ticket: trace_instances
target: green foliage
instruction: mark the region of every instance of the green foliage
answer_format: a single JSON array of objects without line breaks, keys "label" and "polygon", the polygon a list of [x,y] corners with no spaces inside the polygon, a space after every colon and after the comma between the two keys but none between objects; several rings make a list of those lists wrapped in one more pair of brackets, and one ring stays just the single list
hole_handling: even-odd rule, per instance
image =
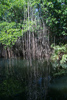
[{"label": "green foliage", "polygon": [[0,43],[1,43],[7,47],[8,46],[9,47],[13,46],[18,38],[18,37],[22,36],[22,30],[20,29],[20,25],[19,23],[17,27],[15,22],[7,23],[9,22],[1,22],[0,25]]},{"label": "green foliage", "polygon": [[62,4],[62,0],[58,1],[59,0],[49,0],[48,2],[45,0],[44,0],[43,4],[41,6],[42,12],[42,16],[44,19],[44,20],[46,23],[50,28],[50,30],[52,34],[50,35],[55,36],[58,38],[59,38],[59,36],[63,35],[67,35],[67,22],[66,24],[67,20],[67,16],[66,18],[67,14],[67,5],[65,1],[64,0]]},{"label": "green foliage", "polygon": [[22,32],[22,28],[21,30],[22,26],[22,22],[24,15],[23,7],[25,2],[22,0],[15,0],[17,1],[13,0],[1,0],[0,3],[0,43],[4,45],[6,47],[12,47],[15,43],[19,37],[23,35]]},{"label": "green foliage", "polygon": [[34,21],[29,21],[31,20],[27,21],[24,21],[23,26],[22,24],[23,30],[23,32],[32,31],[34,31],[34,27],[36,27],[36,22]]},{"label": "green foliage", "polygon": [[23,36],[23,33],[26,33],[27,31],[34,32],[32,31],[37,32],[41,27],[38,23],[38,25],[35,24],[39,21],[38,20],[36,21],[32,21],[29,16],[29,20],[27,15],[27,18],[26,16],[24,21],[24,13],[27,14],[28,14],[28,3],[30,3],[29,7],[30,6],[33,10],[34,14],[34,16],[37,16],[38,14],[38,12],[35,12],[35,10],[38,6],[40,2],[40,0],[32,0],[34,1],[30,0],[31,1],[25,0],[26,1],[22,0],[1,0],[0,3],[0,43],[4,45],[6,47],[12,47],[20,36]]},{"label": "green foliage", "polygon": [[65,54],[62,56],[62,61],[61,59],[60,63],[63,64],[67,62],[67,54]]},{"label": "green foliage", "polygon": [[57,55],[61,52],[67,53],[67,44],[59,46],[59,45],[54,46],[52,43],[51,48],[55,49],[54,50],[54,53]]},{"label": "green foliage", "polygon": [[[15,44],[15,43],[18,38],[18,37],[22,36],[22,27],[23,29],[23,33],[26,33],[28,31],[37,33],[38,30],[43,28],[39,25],[38,19],[39,20],[43,18],[50,30],[52,36],[54,36],[58,37],[62,35],[67,35],[67,22],[66,24],[67,20],[67,3],[62,3],[62,0],[58,1],[59,0],[40,0],[42,1],[38,0],[29,0],[31,1],[25,0],[0,0],[0,43],[4,44],[3,45],[11,47],[11,46]],[[33,14],[33,18],[36,18],[36,21],[31,21],[31,20],[30,16],[32,16],[30,13],[31,12],[32,15],[32,10],[33,10]],[[29,19],[28,21],[28,18],[28,4],[29,2],[29,16],[30,14]],[[25,16],[25,20],[24,22],[24,18]],[[30,8],[32,8],[31,10]],[[36,10],[37,8],[37,12]],[[36,24],[37,22],[38,24]]]},{"label": "green foliage", "polygon": [[24,2],[23,0],[15,0],[17,1],[13,0],[3,0],[5,1],[1,1],[0,6],[0,16],[1,20],[12,22],[11,21],[21,22],[19,21],[23,19],[23,14],[24,14],[23,10]]},{"label": "green foliage", "polygon": [[37,26],[37,21],[39,24],[39,21],[37,19],[36,21],[30,20],[32,21],[28,20],[30,21],[27,20],[25,21],[24,21],[22,25],[23,31],[23,33],[26,33],[28,31],[32,32],[36,32],[40,29],[43,28],[38,24]]},{"label": "green foliage", "polygon": [[61,66],[63,68],[67,68],[67,43],[66,45],[60,46],[59,45],[55,46],[51,45],[52,49],[53,47],[53,52],[51,58],[51,60],[53,63],[54,68],[60,67]]}]

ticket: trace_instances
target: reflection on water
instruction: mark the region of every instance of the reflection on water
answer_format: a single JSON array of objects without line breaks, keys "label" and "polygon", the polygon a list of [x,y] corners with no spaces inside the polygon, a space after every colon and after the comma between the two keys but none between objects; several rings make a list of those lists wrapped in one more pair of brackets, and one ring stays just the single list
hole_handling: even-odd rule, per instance
[{"label": "reflection on water", "polygon": [[52,78],[50,74],[51,73],[50,66],[52,66],[45,61],[32,61],[30,62],[26,60],[18,59],[0,59],[0,100],[61,100],[59,99],[63,100],[67,100],[67,75],[66,75],[62,77],[60,77]]},{"label": "reflection on water", "polygon": [[67,75],[63,75],[65,76],[59,76],[54,78],[51,82],[49,86],[49,90],[46,100],[67,100]]},{"label": "reflection on water", "polygon": [[44,63],[41,61],[33,61],[32,60],[31,65],[30,67],[30,62],[25,60],[19,59],[0,59],[0,99],[2,99],[2,100],[6,98],[8,100],[10,98],[12,100],[12,99],[17,100],[45,100],[48,89],[48,86],[50,81],[49,68],[46,61]]}]

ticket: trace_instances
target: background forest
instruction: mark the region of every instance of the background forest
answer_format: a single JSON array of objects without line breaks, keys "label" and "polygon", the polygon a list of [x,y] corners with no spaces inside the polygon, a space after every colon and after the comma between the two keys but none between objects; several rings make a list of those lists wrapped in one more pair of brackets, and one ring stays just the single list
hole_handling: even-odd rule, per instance
[{"label": "background forest", "polygon": [[[24,0],[0,0],[0,45],[1,49],[0,54],[1,52],[0,56],[2,56],[6,53],[5,52],[3,49],[4,47],[7,53],[6,57],[11,57],[13,55],[12,52],[17,56],[23,56],[21,57],[29,56],[29,58],[32,54],[32,58],[37,58],[41,56],[42,57],[46,56],[46,54],[48,55],[50,51],[50,47],[54,49],[55,49],[54,45],[59,45],[59,47],[57,48],[61,48],[61,51],[63,51],[62,46],[60,47],[60,45],[64,45],[63,46],[64,47],[66,51],[62,53],[62,55],[67,53],[66,48],[67,48],[65,44],[66,44],[67,40],[67,1],[65,0]],[[59,54],[60,56],[59,52],[57,55]],[[67,55],[66,56],[67,58]]]}]

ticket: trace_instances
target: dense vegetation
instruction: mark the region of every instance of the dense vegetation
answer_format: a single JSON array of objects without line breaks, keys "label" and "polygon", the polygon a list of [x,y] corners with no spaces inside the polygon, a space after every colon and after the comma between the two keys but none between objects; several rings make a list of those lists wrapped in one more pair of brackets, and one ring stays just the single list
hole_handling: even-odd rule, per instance
[{"label": "dense vegetation", "polygon": [[[38,31],[43,32],[40,30],[44,30],[43,26],[44,22],[47,27],[49,31],[49,36],[50,44],[52,44],[52,43],[60,45],[61,44],[65,44],[67,41],[67,1],[65,0],[61,1],[63,0],[34,0],[33,1],[31,0],[27,1],[29,0],[1,0],[0,3],[0,44],[4,46],[5,47],[9,47],[9,48],[13,47],[18,39],[22,37],[27,33],[27,34],[32,32],[33,34],[34,32],[33,38],[35,35],[36,39],[39,33],[38,32]],[[64,49],[64,53],[63,58],[65,55],[65,59],[67,56],[67,50],[65,54],[65,50]],[[33,37],[30,35],[26,37],[29,37],[28,43],[30,41],[30,37]],[[30,44],[29,45],[29,49],[31,49]],[[58,45],[57,47],[59,48]],[[64,47],[59,47],[62,48]],[[62,58],[62,60],[61,63],[63,60]]]},{"label": "dense vegetation", "polygon": [[[62,1],[62,0],[35,0],[32,1],[32,0],[29,1],[25,0],[26,1],[22,0],[1,0],[0,3],[0,43],[4,44],[5,45],[10,47],[15,44],[16,41],[18,37],[22,36],[22,27],[25,27],[26,28],[26,22],[27,23],[27,27],[30,23],[30,27],[32,27],[35,29],[33,30],[37,30],[33,27],[33,24],[35,24],[35,22],[31,22],[31,20],[30,18],[30,22],[27,22],[28,21],[28,15],[25,15],[26,11],[27,13],[28,7],[27,8],[29,2],[30,5],[29,5],[33,10],[34,8],[35,16],[38,17],[38,13],[39,11],[39,15],[41,20],[43,19],[46,24],[49,28],[51,34],[50,35],[50,39],[51,41],[53,37],[57,37],[57,41],[60,36],[60,40],[62,37],[62,35],[67,35],[67,1],[65,0]],[[28,30],[26,29],[25,29],[24,32],[25,32]],[[26,16],[27,16],[26,20],[24,18]],[[27,21],[25,22],[24,21],[24,20]]]}]

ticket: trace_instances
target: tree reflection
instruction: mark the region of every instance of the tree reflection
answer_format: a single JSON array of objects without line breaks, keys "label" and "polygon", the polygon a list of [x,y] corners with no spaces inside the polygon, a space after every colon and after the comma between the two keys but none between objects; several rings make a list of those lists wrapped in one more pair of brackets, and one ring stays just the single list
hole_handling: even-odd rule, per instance
[{"label": "tree reflection", "polygon": [[[50,74],[48,69],[48,65],[46,61],[45,62],[39,61],[32,61],[31,59],[31,65],[30,67],[30,63],[27,59],[27,62],[26,60],[18,59],[3,59],[2,62],[2,66],[4,66],[0,68],[3,70],[0,70],[2,74],[1,73],[1,77],[2,81],[0,80],[1,81],[0,88],[0,93],[1,91],[0,95],[1,97],[3,96],[10,97],[8,96],[15,97],[17,94],[20,98],[20,94],[24,95],[23,97],[27,99],[25,100],[45,100],[48,90],[48,86],[50,81]],[[5,76],[4,79],[2,76]],[[1,60],[0,62],[1,64]],[[20,100],[22,100],[21,98]]]}]

